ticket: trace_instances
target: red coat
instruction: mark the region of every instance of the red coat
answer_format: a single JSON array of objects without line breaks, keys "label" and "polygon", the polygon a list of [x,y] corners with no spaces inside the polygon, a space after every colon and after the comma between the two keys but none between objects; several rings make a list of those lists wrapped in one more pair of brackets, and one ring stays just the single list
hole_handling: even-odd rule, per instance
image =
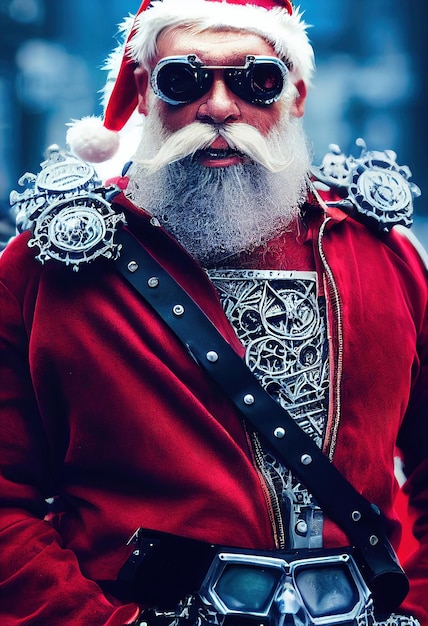
[{"label": "red coat", "polygon": [[[52,260],[42,267],[27,246],[28,232],[11,241],[0,261],[1,352],[0,485],[0,623],[4,626],[30,625],[119,626],[135,618],[137,606],[121,604],[103,595],[94,580],[113,579],[133,548],[125,543],[140,525],[222,544],[273,549],[274,539],[263,485],[253,463],[244,429],[234,409],[209,381],[173,335],[131,289],[109,261],[99,260],[77,272]],[[413,588],[402,609],[415,615],[428,626],[428,404],[428,349],[425,271],[409,240],[396,232],[381,237],[336,210],[327,221],[316,209],[299,239],[302,247],[313,248],[320,284],[327,297],[331,344],[331,383],[328,449],[336,465],[367,498],[379,505],[390,521],[393,543],[398,546],[400,532],[393,504],[397,488],[393,473],[393,459],[399,431],[406,465],[411,474],[408,484],[421,545],[414,563],[408,566]],[[186,288],[237,350],[243,351],[224,315],[213,287],[195,261],[171,243],[151,251]],[[146,218],[121,199],[133,216],[133,230],[151,249],[154,245]],[[53,524],[45,519],[45,499],[59,494],[66,510]],[[346,536],[328,519],[324,531],[325,546],[348,544]],[[286,252],[266,261],[280,269]]]}]

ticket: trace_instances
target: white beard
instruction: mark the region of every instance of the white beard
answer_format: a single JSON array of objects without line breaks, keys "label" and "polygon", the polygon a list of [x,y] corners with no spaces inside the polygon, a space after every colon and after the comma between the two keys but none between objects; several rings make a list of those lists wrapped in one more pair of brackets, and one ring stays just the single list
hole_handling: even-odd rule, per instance
[{"label": "white beard", "polygon": [[310,162],[310,155],[300,121],[296,117],[287,120],[265,138],[252,127],[235,122],[222,128],[220,132],[231,146],[247,156],[243,163],[222,168],[201,166],[193,156],[198,150],[208,147],[219,133],[219,129],[208,124],[195,123],[170,136],[166,135],[155,106],[145,121],[141,143],[128,174],[130,181],[126,194],[134,203],[156,217],[187,251],[205,267],[219,266],[229,257],[255,249],[286,228],[296,217],[302,204],[306,198],[307,178]]}]

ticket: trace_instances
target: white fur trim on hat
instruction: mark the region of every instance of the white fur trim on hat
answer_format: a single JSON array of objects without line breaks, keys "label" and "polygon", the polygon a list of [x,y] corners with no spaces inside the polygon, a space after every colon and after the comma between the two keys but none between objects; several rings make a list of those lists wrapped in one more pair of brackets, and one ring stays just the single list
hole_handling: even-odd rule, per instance
[{"label": "white fur trim on hat", "polygon": [[188,25],[202,30],[225,27],[240,31],[246,31],[257,34],[272,44],[278,56],[291,65],[291,72],[294,82],[301,79],[309,86],[314,67],[314,53],[307,35],[308,25],[302,20],[302,13],[299,8],[294,8],[292,15],[280,7],[269,10],[252,4],[241,5],[224,2],[208,2],[204,0],[164,0],[155,3],[136,18],[135,27],[136,31],[129,44],[128,52],[134,60],[143,65],[148,69],[156,55],[156,41],[162,29]]},{"label": "white fur trim on hat", "polygon": [[68,124],[69,128],[66,136],[66,140],[72,152],[85,161],[96,163],[101,163],[113,157],[118,150],[120,141],[118,133],[111,131],[104,127],[102,118],[94,116],[87,116]]}]

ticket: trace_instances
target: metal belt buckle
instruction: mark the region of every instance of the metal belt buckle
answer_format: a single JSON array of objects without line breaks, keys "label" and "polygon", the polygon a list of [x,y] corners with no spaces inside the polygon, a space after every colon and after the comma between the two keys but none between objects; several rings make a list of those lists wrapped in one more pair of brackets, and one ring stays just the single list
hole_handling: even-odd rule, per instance
[{"label": "metal belt buckle", "polygon": [[227,551],[216,554],[199,592],[202,602],[211,606],[222,616],[256,618],[260,623],[281,626],[284,622],[298,626],[317,626],[349,623],[372,624],[374,620],[371,594],[351,554],[346,552],[306,558],[296,555],[294,561],[285,554],[283,558],[237,553]]}]

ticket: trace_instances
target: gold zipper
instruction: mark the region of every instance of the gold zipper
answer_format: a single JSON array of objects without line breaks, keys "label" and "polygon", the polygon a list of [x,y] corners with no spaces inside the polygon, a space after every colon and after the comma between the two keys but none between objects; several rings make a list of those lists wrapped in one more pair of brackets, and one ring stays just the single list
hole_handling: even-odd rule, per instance
[{"label": "gold zipper", "polygon": [[272,527],[275,545],[276,549],[285,549],[286,541],[283,521],[279,499],[274,486],[269,472],[265,469],[263,449],[257,433],[253,430],[250,434],[244,424],[253,460],[254,466],[257,472],[267,504],[269,517]]},{"label": "gold zipper", "polygon": [[318,251],[324,267],[324,275],[323,280],[327,303],[326,311],[327,319],[327,326],[331,330],[329,318],[329,306],[335,318],[336,323],[337,351],[334,350],[332,333],[329,332],[330,353],[332,356],[330,360],[330,366],[332,385],[332,396],[329,405],[329,411],[328,420],[324,445],[324,450],[332,461],[337,441],[337,437],[341,413],[341,385],[343,369],[343,323],[340,296],[331,268],[327,260],[323,247],[323,238],[325,229],[327,224],[332,218],[327,217],[321,226],[318,238]]},{"label": "gold zipper", "polygon": [[[322,244],[322,240],[327,223],[332,219],[327,217],[320,229],[318,239],[318,250],[324,269],[323,281],[327,304],[326,311],[328,329],[330,327],[328,316],[330,306],[336,321],[337,345],[337,360],[335,354],[331,333],[329,333],[330,352],[332,356],[330,366],[333,395],[332,400],[329,404],[329,413],[324,448],[331,460],[334,454],[336,443],[341,411],[341,397],[340,393],[343,367],[343,325],[340,296],[331,268],[326,258]],[[271,522],[276,549],[286,549],[286,539],[279,498],[277,494],[270,475],[265,469],[262,446],[256,432],[249,433],[244,424],[255,468],[258,474],[268,509],[268,514]]]}]

